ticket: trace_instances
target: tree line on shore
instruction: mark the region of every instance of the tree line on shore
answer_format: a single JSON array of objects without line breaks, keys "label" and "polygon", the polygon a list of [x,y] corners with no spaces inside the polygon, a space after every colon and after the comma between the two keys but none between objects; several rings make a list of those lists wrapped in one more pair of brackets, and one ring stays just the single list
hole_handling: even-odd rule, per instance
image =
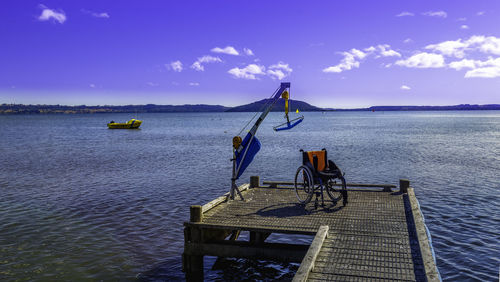
[{"label": "tree line on shore", "polygon": [[[104,113],[157,113],[180,112],[257,112],[262,110],[271,100],[265,99],[248,104],[234,107],[228,107],[220,105],[207,105],[203,104],[191,105],[157,105],[153,104],[141,105],[129,105],[115,106],[111,105],[95,106],[77,105],[79,106],[57,105],[35,105],[13,104],[0,104],[0,114],[81,114]],[[374,112],[383,111],[434,111],[457,110],[500,110],[500,104],[474,105],[466,104],[447,106],[376,106],[365,108],[346,109],[324,108],[313,106],[305,102],[296,100],[290,100],[290,111],[294,111],[297,109],[300,111],[370,111]],[[273,111],[284,111],[284,100],[280,99],[273,107]]]}]

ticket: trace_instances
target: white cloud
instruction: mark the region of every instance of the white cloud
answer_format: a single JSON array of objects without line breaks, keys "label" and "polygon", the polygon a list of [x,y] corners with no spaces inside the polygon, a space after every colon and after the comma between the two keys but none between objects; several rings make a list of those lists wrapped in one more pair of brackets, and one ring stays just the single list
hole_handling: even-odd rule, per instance
[{"label": "white cloud", "polygon": [[469,29],[469,26],[467,25],[461,25],[460,28],[463,29]]},{"label": "white cloud", "polygon": [[95,88],[96,87],[95,84],[89,84],[90,89],[91,88]]},{"label": "white cloud", "polygon": [[[354,68],[358,68],[360,64],[360,62],[356,59],[362,59],[366,57],[368,53],[365,53],[357,49],[353,48],[348,52],[344,52],[340,53],[345,56],[344,57],[339,64],[323,69],[323,72],[329,73],[333,72],[335,73],[339,73],[345,70],[350,70]],[[372,50],[370,46],[367,50]]]},{"label": "white cloud", "polygon": [[353,48],[354,49],[351,49],[350,53],[356,57],[356,58],[363,59],[367,56],[367,54],[357,49]]},{"label": "white cloud", "polygon": [[280,62],[276,63],[278,64],[274,64],[268,67],[271,69],[281,69],[289,73],[293,71],[293,69],[289,67],[289,64],[285,64],[285,63],[280,61]]},{"label": "white cloud", "polygon": [[191,68],[195,69],[197,71],[204,71],[204,67],[205,66],[201,65],[201,63],[197,61],[195,62],[191,65]]},{"label": "white cloud", "polygon": [[149,82],[146,83],[148,86],[155,87],[159,86],[159,83]]},{"label": "white cloud", "polygon": [[108,18],[110,17],[108,13],[107,12],[103,12],[101,13],[95,13],[91,14],[95,17],[102,18]]},{"label": "white cloud", "polygon": [[65,22],[66,20],[66,16],[64,12],[64,11],[61,10],[58,12],[54,10],[50,9],[43,5],[39,5],[39,6],[42,10],[42,12],[40,16],[38,18],[39,21],[47,21],[51,19],[60,23],[61,24]]},{"label": "white cloud", "polygon": [[479,51],[487,54],[491,54],[500,55],[500,38],[492,36],[487,37],[480,35],[475,35],[464,41],[460,39],[453,41],[446,41],[436,44],[432,44],[425,47],[425,49],[431,50],[442,54],[448,56],[453,56],[459,58],[464,58],[466,51]]},{"label": "white cloud", "polygon": [[203,64],[206,63],[213,63],[222,62],[222,61],[219,57],[215,57],[208,55],[204,55],[206,56],[200,57],[191,65],[191,69],[192,68],[198,71],[204,71],[204,67]]},{"label": "white cloud", "polygon": [[410,43],[414,41],[410,38],[408,38],[404,40],[403,43]]},{"label": "white cloud", "polygon": [[458,18],[457,21],[465,21],[468,19],[464,17],[460,17],[462,18]]},{"label": "white cloud", "polygon": [[476,13],[477,16],[481,16],[485,14],[485,11],[480,11]]},{"label": "white cloud", "polygon": [[260,65],[253,64],[249,64],[244,68],[240,68],[236,67],[228,71],[229,74],[233,75],[233,77],[237,78],[248,79],[253,80],[258,79],[257,75],[265,75],[265,67]]},{"label": "white cloud", "polygon": [[106,12],[101,12],[101,13],[90,11],[91,10],[82,9],[81,11],[85,14],[87,14],[97,18],[110,18],[109,14]]},{"label": "white cloud", "polygon": [[476,61],[467,59],[464,59],[460,61],[455,61],[450,63],[449,66],[449,67],[457,70],[461,70],[463,68],[469,68],[474,69],[476,66]]},{"label": "white cloud", "polygon": [[418,53],[412,56],[405,60],[399,60],[394,63],[397,65],[402,66],[410,68],[440,68],[445,66],[443,55],[437,54],[422,52],[423,53]]},{"label": "white cloud", "polygon": [[239,53],[234,47],[230,46],[226,46],[225,48],[216,47],[210,50],[213,52],[216,53],[222,53],[230,55],[239,55]]},{"label": "white cloud", "polygon": [[244,48],[244,51],[247,56],[254,56],[254,54],[252,50],[248,48]]},{"label": "white cloud", "polygon": [[182,61],[181,63],[178,59],[177,61],[171,62],[169,65],[169,66],[173,71],[177,72],[181,72],[183,70],[183,66]]},{"label": "white cloud", "polygon": [[392,56],[401,57],[401,54],[391,49],[390,50],[390,45],[385,44],[383,45],[379,45],[377,46],[380,52],[380,55],[384,57],[390,57]]},{"label": "white cloud", "polygon": [[428,11],[421,14],[425,16],[438,17],[445,18],[447,17],[447,13],[444,11]]},{"label": "white cloud", "polygon": [[199,83],[197,82],[190,82],[189,85],[192,86],[199,86]]},{"label": "white cloud", "polygon": [[218,57],[214,57],[209,55],[205,55],[205,56],[198,58],[198,62],[203,63],[207,63],[222,62],[222,60]]},{"label": "white cloud", "polygon": [[414,13],[409,12],[405,11],[404,11],[399,14],[395,16],[397,17],[412,16],[414,16]]},{"label": "white cloud", "polygon": [[500,69],[500,57],[494,58],[490,58],[485,61],[464,59],[464,60],[452,62],[448,66],[458,71],[465,68],[471,69],[465,73],[465,78],[481,77],[486,78],[490,78],[499,77]]},{"label": "white cloud", "polygon": [[439,52],[444,55],[449,56],[454,56],[458,58],[463,58],[465,54],[464,55],[465,48],[469,47],[467,42],[463,42],[461,41],[463,40],[459,39],[458,40],[452,41],[446,41],[436,44],[432,44],[425,47],[425,49],[431,50]]},{"label": "white cloud", "polygon": [[280,80],[287,76],[285,74],[282,70],[268,70],[267,73],[272,79],[276,79]]},{"label": "white cloud", "polygon": [[344,57],[339,64],[325,68],[322,71],[326,73],[339,73],[346,70],[350,70],[354,68],[359,68],[360,64],[360,60],[362,60],[373,54],[375,55],[375,58],[384,57],[390,57],[392,56],[401,57],[401,54],[391,49],[389,45],[385,44],[381,44],[376,46],[371,46],[363,49],[365,52],[354,48],[349,51],[341,53]]},{"label": "white cloud", "polygon": [[480,45],[479,50],[484,53],[491,53],[496,55],[500,55],[500,38],[499,38],[492,36],[487,37],[481,36],[472,36],[469,40],[469,41],[474,42],[478,42]]},{"label": "white cloud", "polygon": [[276,79],[280,80],[288,76],[294,70],[288,65],[290,64],[284,64],[286,63],[280,61],[276,64],[274,64],[268,67],[268,69],[267,73],[272,79]]},{"label": "white cloud", "polygon": [[348,52],[343,52],[344,56],[344,57],[340,63],[334,66],[326,67],[328,68],[323,69],[323,72],[330,73],[330,72],[339,73],[345,70],[350,70],[353,68],[358,68],[360,64],[360,62],[356,60],[355,56],[352,54]]},{"label": "white cloud", "polygon": [[410,90],[411,88],[410,87],[406,85],[403,85],[399,88],[402,90]]},{"label": "white cloud", "polygon": [[466,72],[465,76],[463,77],[468,78],[491,78],[500,77],[500,67],[485,67],[483,68],[477,68]]},{"label": "white cloud", "polygon": [[478,63],[479,66],[490,66],[499,67],[500,69],[500,57],[495,58],[491,58],[491,56],[487,61],[483,61]]},{"label": "white cloud", "polygon": [[372,53],[376,51],[376,48],[374,46],[370,46],[370,47],[364,49],[364,51],[366,51],[368,53]]}]

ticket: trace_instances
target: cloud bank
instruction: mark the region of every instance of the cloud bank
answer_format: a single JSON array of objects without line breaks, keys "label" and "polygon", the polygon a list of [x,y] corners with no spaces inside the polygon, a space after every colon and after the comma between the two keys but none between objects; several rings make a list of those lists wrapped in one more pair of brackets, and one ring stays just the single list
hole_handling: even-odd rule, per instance
[{"label": "cloud bank", "polygon": [[[322,69],[326,73],[339,73],[357,68],[359,68],[361,63],[368,58],[395,57],[400,58],[393,63],[383,64],[386,68],[395,66],[420,69],[442,68],[453,69],[459,71],[464,69],[468,71],[464,75],[465,78],[474,78],[478,77],[487,78],[491,78],[500,77],[500,38],[494,36],[474,35],[465,39],[450,40],[424,46],[422,50],[412,50],[410,55],[404,57],[398,52],[394,50],[387,44],[367,47],[361,50],[354,48],[349,51],[341,52],[343,58],[338,64]],[[404,40],[405,44],[411,40]]]}]

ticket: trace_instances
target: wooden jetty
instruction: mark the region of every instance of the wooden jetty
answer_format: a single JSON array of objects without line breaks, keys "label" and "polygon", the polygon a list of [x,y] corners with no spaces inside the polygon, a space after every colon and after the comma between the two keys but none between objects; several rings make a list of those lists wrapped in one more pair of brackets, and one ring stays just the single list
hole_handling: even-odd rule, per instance
[{"label": "wooden jetty", "polygon": [[[298,204],[291,182],[264,181],[261,186],[258,177],[252,176],[249,183],[239,187],[245,200],[228,200],[228,193],[202,206],[196,205],[190,207],[190,221],[184,224],[185,247],[183,255],[183,267],[188,281],[203,281],[203,257],[208,256],[265,259],[301,263],[293,281],[378,281],[387,280],[414,281],[439,281],[440,277],[434,259],[431,246],[417,200],[408,180],[401,180],[399,189],[394,185],[360,184],[348,184],[349,202],[346,207],[334,206],[326,195],[324,207],[314,208],[314,200],[304,207]],[[292,234],[304,234],[314,236],[311,244],[287,244],[265,241],[271,233]],[[241,231],[249,231],[249,240],[237,240]]]}]

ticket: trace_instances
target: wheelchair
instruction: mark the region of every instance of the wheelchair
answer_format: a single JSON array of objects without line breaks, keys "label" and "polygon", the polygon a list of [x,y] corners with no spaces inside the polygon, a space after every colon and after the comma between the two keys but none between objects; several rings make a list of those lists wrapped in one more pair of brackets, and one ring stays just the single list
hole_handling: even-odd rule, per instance
[{"label": "wheelchair", "polygon": [[305,205],[310,202],[313,196],[316,195],[315,204],[316,209],[318,206],[318,197],[321,196],[321,206],[324,206],[324,200],[323,193],[325,189],[329,197],[335,205],[341,200],[344,207],[348,203],[348,199],[345,179],[340,169],[335,163],[327,158],[327,152],[325,148],[320,151],[303,151],[301,148],[302,158],[302,164],[297,170],[295,177],[295,190],[297,198],[300,204]]}]

